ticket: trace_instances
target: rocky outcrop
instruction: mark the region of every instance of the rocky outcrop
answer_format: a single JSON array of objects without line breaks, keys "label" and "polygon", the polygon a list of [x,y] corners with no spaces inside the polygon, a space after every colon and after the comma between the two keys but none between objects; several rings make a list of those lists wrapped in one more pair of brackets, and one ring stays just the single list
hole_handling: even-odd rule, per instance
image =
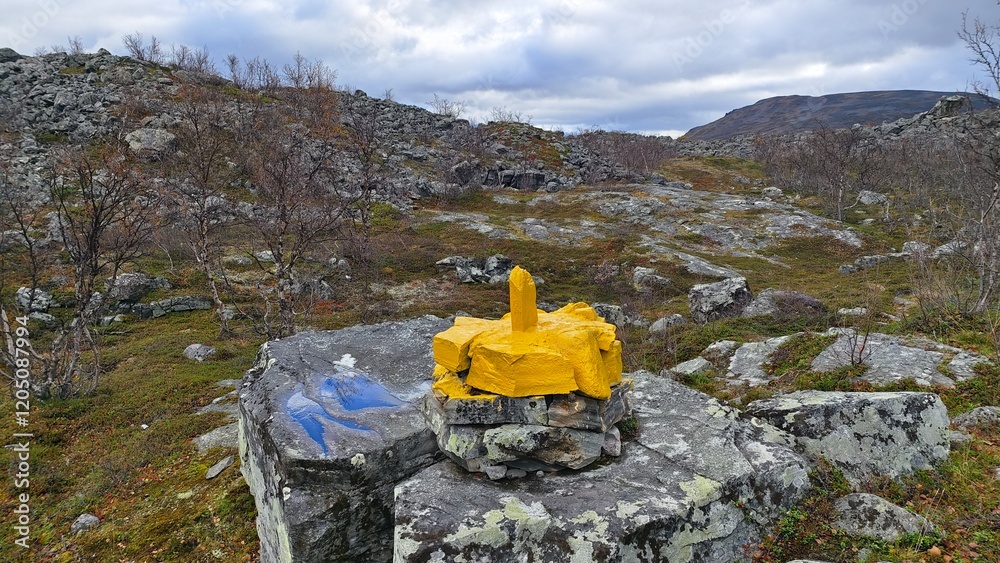
[{"label": "rocky outcrop", "polygon": [[699,284],[692,287],[688,294],[688,298],[691,317],[695,322],[702,324],[723,318],[739,317],[753,299],[746,278],[738,277],[708,284]]},{"label": "rocky outcrop", "polygon": [[429,389],[434,364],[431,352],[432,336],[452,323],[436,317],[426,316],[403,322],[354,327],[332,332],[304,333],[263,345],[253,368],[246,374],[239,398],[239,444],[241,467],[257,506],[262,561],[276,562],[387,561],[391,560],[393,489],[396,484],[439,459],[438,448],[417,405]]},{"label": "rocky outcrop", "polygon": [[749,317],[769,315],[780,318],[813,317],[827,313],[827,308],[820,300],[801,292],[768,288],[759,293],[740,315],[744,317]]},{"label": "rocky outcrop", "polygon": [[484,283],[491,284],[506,283],[514,266],[513,261],[504,255],[496,254],[483,259],[458,256],[452,256],[440,260],[435,264],[439,270],[453,269],[461,283]]},{"label": "rocky outcrop", "polygon": [[394,562],[442,560],[491,561],[683,561],[726,562],[746,560],[745,546],[756,543],[775,517],[802,497],[809,486],[804,460],[790,449],[791,438],[767,424],[743,419],[710,397],[664,378],[644,372],[635,374],[634,405],[640,431],[636,440],[622,444],[621,457],[585,471],[532,476],[516,481],[497,482],[471,476],[450,462],[437,463],[396,487]]},{"label": "rocky outcrop", "polygon": [[150,303],[141,303],[133,305],[128,309],[130,313],[144,319],[151,318],[157,318],[170,313],[191,311],[194,310],[210,310],[212,307],[212,301],[208,298],[192,296],[182,296],[178,297],[174,297]]},{"label": "rocky outcrop", "polygon": [[917,470],[930,469],[932,465],[947,458],[949,451],[950,423],[946,408],[938,396],[930,393],[865,393],[801,391],[749,403],[746,414],[762,419],[795,436],[796,443],[806,454],[814,458],[823,457],[840,469],[853,484],[877,476],[899,477]]},{"label": "rocky outcrop", "polygon": [[[851,329],[838,330],[838,339],[816,357],[811,364],[813,371],[826,372],[857,363],[867,366],[861,379],[877,385],[884,385],[910,379],[923,386],[938,385],[953,387],[956,380],[961,381],[974,377],[974,366],[978,363],[991,363],[988,358],[953,347],[931,342],[878,333],[863,334]],[[947,375],[938,368],[942,365],[946,366]]]},{"label": "rocky outcrop", "polygon": [[147,294],[157,289],[170,289],[171,285],[167,279],[159,276],[155,277],[139,272],[122,274],[113,279],[105,281],[106,298],[119,303],[119,305],[136,303]]}]

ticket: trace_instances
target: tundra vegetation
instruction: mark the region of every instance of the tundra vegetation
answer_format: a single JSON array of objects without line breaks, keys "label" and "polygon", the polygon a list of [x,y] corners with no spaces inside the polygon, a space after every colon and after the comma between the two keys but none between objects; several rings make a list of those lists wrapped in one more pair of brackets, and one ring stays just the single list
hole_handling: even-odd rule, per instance
[{"label": "tundra vegetation", "polygon": [[[169,81],[170,90],[142,91],[150,82],[141,80],[111,109],[113,126],[102,136],[76,140],[55,132],[29,132],[45,156],[26,189],[16,108],[0,103],[0,371],[12,388],[0,403],[0,433],[13,436],[18,359],[31,359],[31,559],[40,561],[257,560],[253,500],[236,470],[205,481],[205,470],[233,448],[195,449],[190,440],[224,423],[224,414],[194,412],[222,394],[216,382],[241,376],[264,341],[311,329],[330,329],[426,314],[495,317],[506,311],[505,286],[462,284],[433,265],[442,257],[504,254],[546,280],[537,288],[541,302],[609,302],[650,319],[687,313],[687,289],[715,278],[689,271],[674,255],[651,250],[644,239],[654,231],[638,211],[610,220],[590,203],[637,195],[636,184],[678,182],[700,192],[761,200],[774,185],[798,205],[850,228],[862,241],[857,247],[832,237],[792,236],[751,251],[729,253],[709,231],[679,230],[674,249],[739,270],[754,288],[794,289],[822,299],[830,308],[865,306],[860,317],[835,316],[789,302],[777,315],[678,325],[656,335],[639,326],[620,327],[626,369],[658,371],[695,357],[716,340],[746,341],[850,325],[863,337],[872,332],[922,335],[1000,360],[1000,208],[1000,145],[993,134],[996,110],[963,111],[937,134],[897,138],[867,127],[753,139],[750,159],[702,144],[596,129],[569,135],[536,128],[519,112],[498,107],[484,124],[464,121],[467,104],[436,97],[429,104],[449,130],[441,136],[402,121],[391,100],[376,100],[336,84],[333,70],[299,55],[280,69],[263,59],[226,58],[222,78],[205,50],[163,45],[138,33],[125,37],[124,46],[148,79]],[[879,542],[847,536],[832,529],[833,500],[848,486],[833,468],[816,471],[817,492],[783,518],[752,556],[759,562],[807,558],[846,560],[865,549],[869,560],[1000,561],[1000,480],[1000,428],[981,428],[940,467],[902,480],[865,483],[865,489],[915,509],[940,525],[943,533]],[[708,376],[693,376],[684,382],[736,405],[790,389],[877,390],[852,380],[863,361],[835,373],[813,373],[809,364],[826,341],[805,335],[790,340],[771,359],[776,382],[756,389],[729,387]],[[211,308],[142,319],[117,298],[122,273],[141,272],[170,280],[143,301],[193,295],[208,297]],[[953,416],[983,405],[1000,405],[1000,367],[980,367],[979,378],[937,389]],[[996,88],[996,27],[969,21],[961,33]],[[888,253],[911,240],[939,249],[846,276],[837,267],[863,256]],[[529,178],[541,169],[582,181],[549,193],[498,186],[502,173]],[[537,222],[555,226],[608,223],[606,230],[566,243],[523,235]],[[166,115],[172,116],[166,149],[147,153],[127,142],[128,134]],[[654,267],[673,283],[649,288],[632,283],[636,266]],[[191,362],[180,354],[192,342],[210,343],[219,349],[209,362]],[[43,293],[59,305],[27,321],[28,338],[16,329]],[[76,536],[68,529],[82,512],[98,516],[101,526]],[[0,488],[0,503],[12,507],[20,491],[9,482]],[[79,37],[51,50],[83,57]],[[694,208],[675,218],[685,226],[713,210]],[[735,222],[753,223],[757,210],[724,211]],[[10,526],[1,526],[0,544],[7,553],[17,534]],[[439,186],[422,192],[398,180]],[[866,204],[868,191],[887,197]]]}]

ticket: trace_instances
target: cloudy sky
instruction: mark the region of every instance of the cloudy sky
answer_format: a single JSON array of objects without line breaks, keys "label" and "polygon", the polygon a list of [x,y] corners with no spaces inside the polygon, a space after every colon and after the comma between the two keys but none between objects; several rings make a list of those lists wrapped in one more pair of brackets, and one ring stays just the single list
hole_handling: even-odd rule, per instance
[{"label": "cloudy sky", "polygon": [[964,11],[991,23],[1000,21],[1000,7],[992,0],[279,0],[27,0],[5,4],[0,25],[0,44],[29,55],[79,35],[87,51],[102,48],[124,55],[121,36],[139,31],[162,42],[208,48],[219,66],[229,52],[245,58],[261,56],[281,66],[297,51],[311,59],[320,59],[339,72],[339,82],[380,97],[389,89],[397,101],[427,107],[434,96],[466,104],[465,118],[486,119],[497,106],[531,116],[534,125],[573,132],[587,127],[675,135],[723,116],[728,111],[768,97],[890,89],[964,90],[974,75],[968,52],[956,35]]}]

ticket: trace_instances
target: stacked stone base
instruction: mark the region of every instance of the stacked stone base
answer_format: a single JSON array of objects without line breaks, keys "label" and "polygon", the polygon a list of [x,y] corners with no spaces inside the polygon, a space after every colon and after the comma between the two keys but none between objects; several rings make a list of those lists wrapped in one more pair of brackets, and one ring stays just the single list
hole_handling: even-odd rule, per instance
[{"label": "stacked stone base", "polygon": [[517,398],[486,394],[472,398],[451,398],[436,390],[426,394],[423,406],[424,414],[442,452],[467,471],[485,473],[492,479],[523,477],[530,472],[583,468],[599,459],[602,454],[617,456],[621,453],[621,435],[615,424],[630,414],[632,409],[628,393],[633,384],[629,379],[613,387],[610,399],[598,400],[575,393]]}]

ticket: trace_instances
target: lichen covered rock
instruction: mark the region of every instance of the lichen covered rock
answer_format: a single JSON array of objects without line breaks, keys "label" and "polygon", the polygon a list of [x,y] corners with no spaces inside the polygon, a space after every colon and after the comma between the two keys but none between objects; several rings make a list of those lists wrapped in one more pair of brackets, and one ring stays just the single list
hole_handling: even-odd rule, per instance
[{"label": "lichen covered rock", "polygon": [[430,353],[432,336],[450,324],[446,320],[427,316],[402,322],[352,327],[338,331],[303,333],[263,345],[253,368],[245,376],[239,403],[239,442],[241,468],[257,507],[262,560],[271,562],[386,561],[391,559],[393,489],[395,484],[440,459],[433,434],[428,430],[418,406],[429,389],[433,361]]},{"label": "lichen covered rock", "polygon": [[857,483],[876,476],[900,477],[916,470],[930,469],[933,464],[946,459],[949,453],[950,423],[946,408],[937,395],[931,393],[889,392],[874,393],[800,391],[753,402],[747,406],[746,414],[763,419],[795,436],[796,442],[810,456],[823,457],[842,470],[849,481]]},{"label": "lichen covered rock", "polygon": [[[497,482],[486,476],[473,476],[449,462],[433,465],[397,486],[393,559],[398,563],[422,561],[687,561],[726,562],[748,560],[744,546],[756,543],[775,518],[801,498],[809,486],[805,461],[791,449],[792,437],[763,422],[740,418],[737,410],[725,407],[711,397],[647,372],[634,373],[633,401],[641,435],[621,450],[621,457],[577,472],[564,472]],[[525,444],[538,437],[523,436]],[[504,437],[514,444],[516,436]]]}]

